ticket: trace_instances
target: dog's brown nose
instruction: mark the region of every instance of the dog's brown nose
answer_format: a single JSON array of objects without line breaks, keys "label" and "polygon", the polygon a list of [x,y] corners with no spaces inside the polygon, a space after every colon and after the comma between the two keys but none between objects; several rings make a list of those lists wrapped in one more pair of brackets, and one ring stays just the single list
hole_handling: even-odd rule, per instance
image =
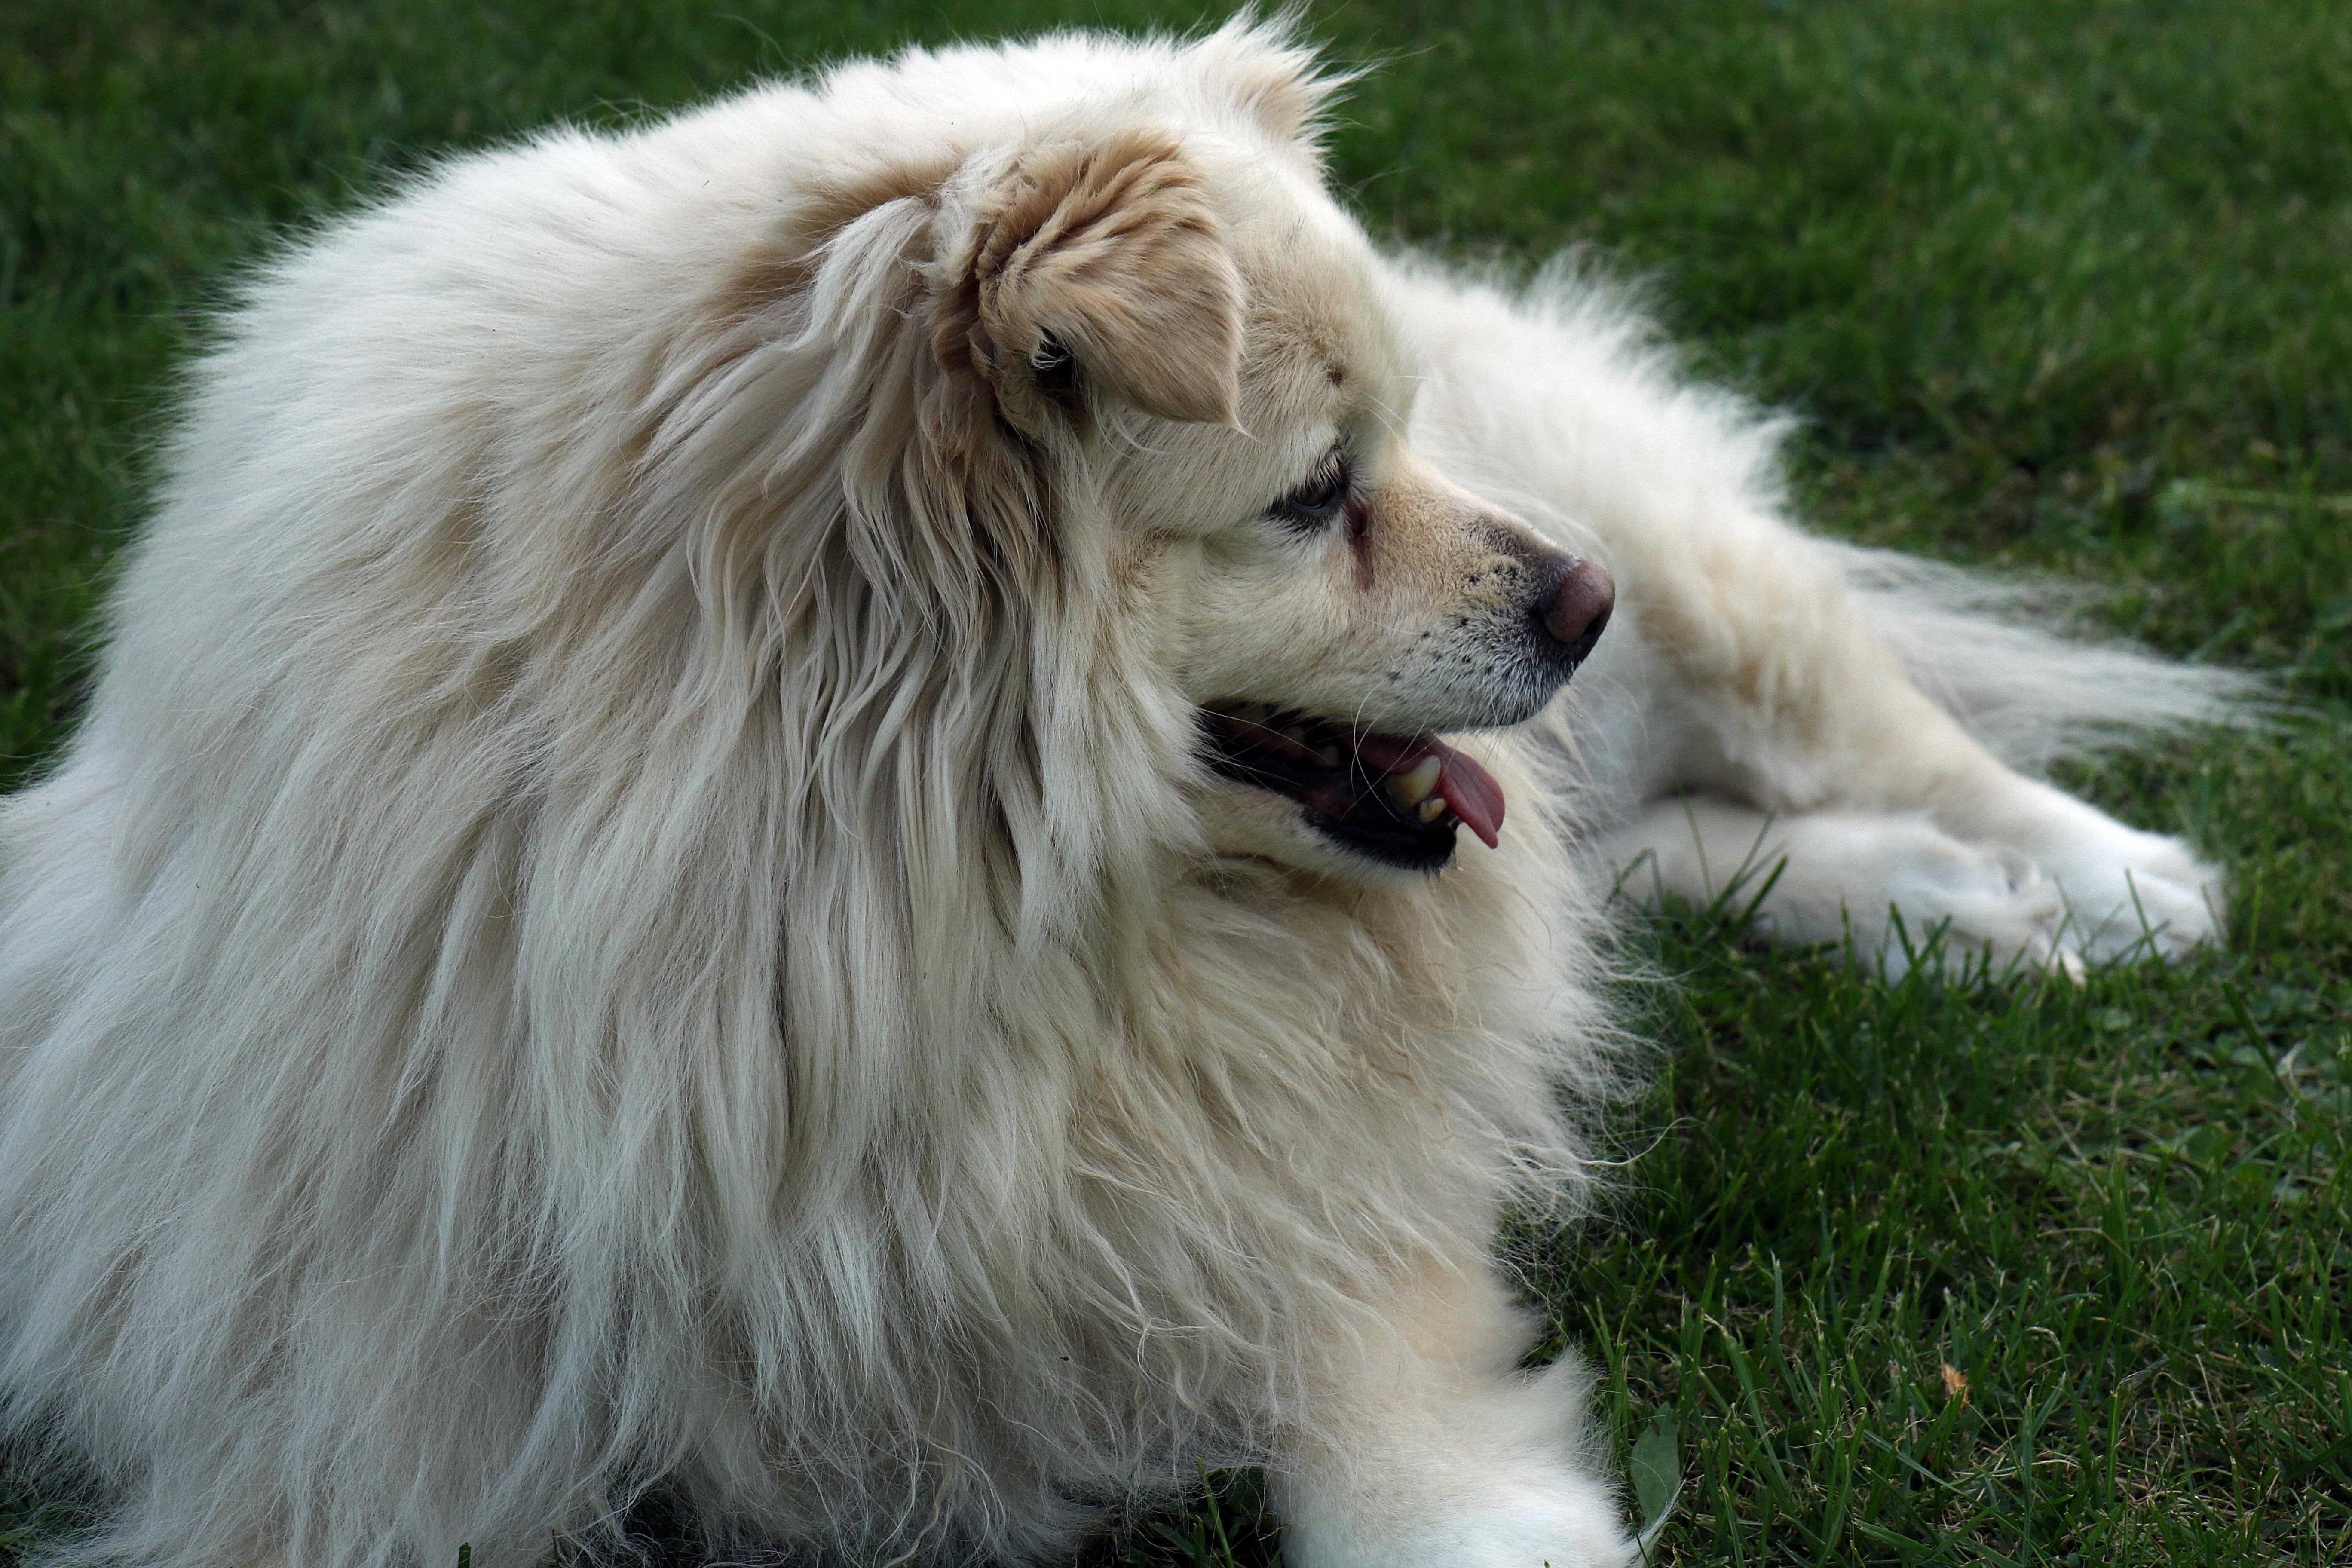
[{"label": "dog's brown nose", "polygon": [[1608,623],[1613,607],[1614,589],[1611,575],[1591,559],[1574,561],[1557,584],[1543,613],[1543,626],[1553,639],[1570,647],[1579,659],[1590,652]]}]

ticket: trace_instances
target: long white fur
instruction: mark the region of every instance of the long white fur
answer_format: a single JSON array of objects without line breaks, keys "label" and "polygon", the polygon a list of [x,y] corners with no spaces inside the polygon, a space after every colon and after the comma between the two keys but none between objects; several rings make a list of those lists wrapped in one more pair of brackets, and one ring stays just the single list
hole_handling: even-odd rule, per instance
[{"label": "long white fur", "polygon": [[1412,261],[1393,283],[1429,370],[1416,435],[1460,479],[1607,560],[1621,586],[1619,618],[1563,712],[1591,857],[1634,893],[1670,892],[1706,902],[1744,884],[1767,931],[1798,942],[1845,941],[1899,971],[1911,945],[1946,930],[1948,953],[2064,966],[2142,953],[2177,955],[2219,933],[2221,875],[2177,840],[2134,831],[2029,776],[2057,761],[2243,718],[2263,688],[2243,673],[2160,660],[2125,645],[2072,640],[2047,629],[2084,595],[1806,536],[1790,524],[1775,456],[1788,426],[1720,390],[1691,384],[1623,290],[1569,260],[1517,290]]},{"label": "long white fur", "polygon": [[[1769,687],[1840,682],[1882,635],[1965,710],[1966,630],[1938,577],[1882,574],[1853,611],[1857,566],[1780,522],[1769,423],[1675,381],[1630,311],[1569,278],[1519,298],[1401,266],[1393,304],[1432,359],[1414,432],[1473,488],[1605,554],[1628,593],[1588,690],[1528,732],[1477,742],[1512,796],[1506,842],[1430,879],[1347,878],[1223,852],[1183,692],[1115,550],[1105,448],[1045,441],[1024,504],[1052,529],[990,531],[908,459],[941,368],[909,321],[1007,149],[1039,132],[1111,138],[1141,122],[1314,179],[1312,62],[1276,31],[1237,26],[1188,46],[1076,36],[849,67],[617,136],[562,132],[449,167],[289,251],[252,285],[194,374],[158,511],[125,567],[91,713],[49,777],[0,806],[0,1370],[6,1430],[101,1477],[112,1509],[61,1561],[205,1568],[530,1563],[559,1530],[594,1548],[648,1483],[679,1492],[718,1542],[959,1562],[1058,1552],[1107,1505],[1231,1462],[1269,1463],[1305,1565],[1618,1563],[1630,1548],[1580,1439],[1576,1373],[1518,1373],[1527,1332],[1485,1255],[1502,1206],[1584,1181],[1583,1143],[1555,1089],[1598,1104],[1614,1082],[1580,844],[1685,783],[1766,812],[1755,779],[1827,807],[1845,740],[1791,721]],[[1670,578],[1714,542],[1798,562],[1758,614],[1808,629],[1783,647],[1732,614],[1717,647]],[[2084,710],[2061,646],[2012,633],[2003,657],[2059,675],[1990,682],[2025,735]],[[2129,655],[2098,655],[2153,718],[2197,716],[2219,689]],[[1930,811],[1896,765],[1860,810]],[[1584,756],[1583,792],[1541,799],[1562,745]],[[843,217],[794,253],[798,204]]]}]

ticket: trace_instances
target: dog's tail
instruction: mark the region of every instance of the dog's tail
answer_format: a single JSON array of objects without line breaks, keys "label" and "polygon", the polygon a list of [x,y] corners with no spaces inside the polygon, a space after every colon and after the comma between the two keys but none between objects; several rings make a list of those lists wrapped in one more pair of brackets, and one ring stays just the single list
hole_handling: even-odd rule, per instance
[{"label": "dog's tail", "polygon": [[1918,684],[2007,764],[2032,773],[2063,759],[2086,757],[2211,725],[2259,722],[2275,707],[2275,692],[2258,676],[2214,666],[2163,659],[2128,643],[2061,635],[2079,623],[2095,596],[2078,585],[2032,578],[2005,579],[1892,552],[1832,544],[1879,632]]}]

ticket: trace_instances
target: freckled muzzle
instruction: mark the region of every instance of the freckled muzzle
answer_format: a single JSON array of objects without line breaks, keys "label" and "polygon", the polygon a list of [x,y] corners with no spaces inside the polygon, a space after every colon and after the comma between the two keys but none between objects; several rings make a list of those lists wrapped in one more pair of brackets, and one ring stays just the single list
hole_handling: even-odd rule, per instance
[{"label": "freckled muzzle", "polygon": [[[1341,721],[1239,700],[1203,708],[1202,718],[1209,766],[1222,776],[1299,801],[1311,826],[1341,846],[1400,868],[1436,870],[1452,858],[1456,829],[1466,823],[1490,847],[1498,844],[1505,804],[1500,785],[1477,762],[1433,734],[1400,735],[1369,732]],[[1596,563],[1561,557],[1541,583],[1529,612],[1536,659],[1558,688],[1592,650],[1613,609],[1613,583]]]}]

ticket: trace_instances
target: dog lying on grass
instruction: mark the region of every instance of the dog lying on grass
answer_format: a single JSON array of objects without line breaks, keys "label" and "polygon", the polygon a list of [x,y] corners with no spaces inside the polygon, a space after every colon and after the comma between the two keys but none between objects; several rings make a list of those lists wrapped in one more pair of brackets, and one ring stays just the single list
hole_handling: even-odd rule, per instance
[{"label": "dog lying on grass", "polygon": [[1969,580],[1796,532],[1771,489],[1772,429],[1722,395],[1681,386],[1633,317],[1569,275],[1515,294],[1380,255],[1325,192],[1312,127],[1333,83],[1277,31],[1238,25],[1184,46],[1082,36],[851,66],[616,136],[563,132],[448,166],[289,250],[250,287],[196,371],[157,514],[122,575],[92,709],[58,765],[0,812],[0,1381],[7,1430],[102,1479],[112,1509],[65,1559],[184,1568],[534,1563],[555,1530],[593,1551],[657,1488],[720,1550],[773,1549],[798,1562],[999,1562],[1062,1552],[1110,1506],[1228,1464],[1263,1465],[1302,1568],[1624,1564],[1633,1547],[1580,1426],[1576,1370],[1519,1371],[1529,1330],[1488,1252],[1502,1208],[1586,1180],[1580,1121],[1615,1084],[1592,942],[1608,879],[1699,897],[1769,865],[1759,916],[1780,936],[1885,952],[1896,920],[1996,959],[2057,966],[2209,940],[2219,920],[2216,875],[2178,841],[2129,829],[2002,762],[2220,711],[2226,680],[1972,614]]}]

